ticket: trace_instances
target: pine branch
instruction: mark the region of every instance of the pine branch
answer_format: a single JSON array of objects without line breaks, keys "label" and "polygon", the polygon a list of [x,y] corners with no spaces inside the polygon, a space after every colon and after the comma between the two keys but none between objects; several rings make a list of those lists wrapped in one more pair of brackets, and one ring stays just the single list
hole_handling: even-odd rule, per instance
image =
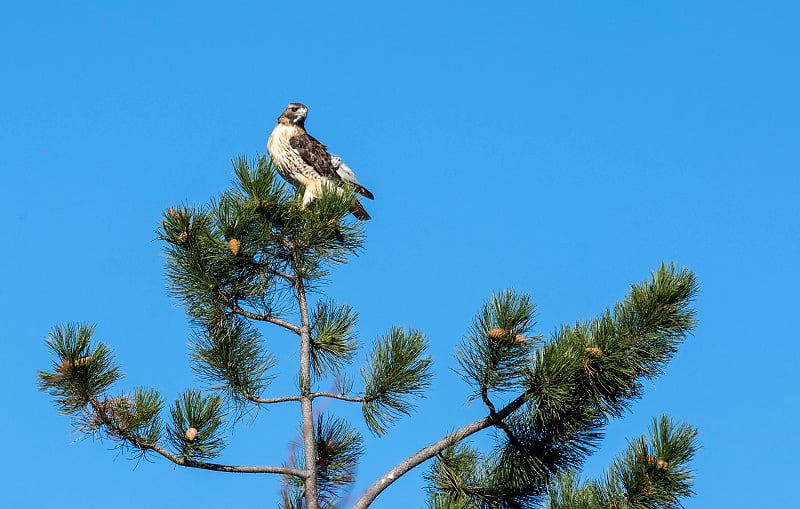
[{"label": "pine branch", "polygon": [[213,458],[219,454],[224,446],[224,440],[222,436],[224,421],[224,414],[221,397],[215,394],[205,396],[196,390],[190,389],[176,400],[171,410],[172,422],[167,428],[169,440],[175,449],[179,452],[179,456],[191,462]]},{"label": "pine branch", "polygon": [[248,395],[248,399],[254,403],[259,404],[273,404],[294,401],[300,401],[302,396],[298,395],[284,396],[269,398],[263,398],[255,396]]},{"label": "pine branch", "polygon": [[231,465],[203,462],[190,460],[174,455],[165,449],[158,447],[151,448],[156,452],[177,465],[185,467],[233,473],[275,474],[289,475],[299,478],[305,478],[305,471],[291,467],[279,466],[265,466],[257,465],[253,466]]},{"label": "pine branch", "polygon": [[364,397],[353,397],[342,394],[327,392],[315,392],[310,395],[313,398],[323,397],[327,398],[340,400],[344,401],[360,403],[364,403],[365,399]]},{"label": "pine branch", "polygon": [[265,390],[271,380],[267,373],[275,364],[273,356],[263,354],[259,332],[237,316],[231,318],[217,325],[208,327],[195,333],[192,357],[194,370],[199,376],[212,384],[218,384],[214,388],[225,392],[230,399],[240,406],[245,402],[252,399]]},{"label": "pine branch", "polygon": [[443,452],[447,448],[452,446],[471,435],[494,425],[498,419],[503,419],[524,404],[527,395],[520,396],[498,412],[495,417],[485,417],[462,427],[455,431],[446,435],[439,440],[421,449],[414,454],[406,458],[388,471],[367,488],[354,506],[354,509],[365,509],[370,506],[377,496],[400,477],[415,467]]},{"label": "pine branch", "polygon": [[696,291],[696,282],[692,273],[662,264],[649,281],[632,287],[628,297],[615,307],[615,312],[573,328],[565,327],[535,355],[532,367],[524,372],[524,392],[501,409],[446,436],[402,461],[370,486],[354,507],[364,509],[389,485],[409,470],[478,431],[504,423],[508,431],[498,445],[496,461],[486,467],[486,484],[476,494],[475,504],[490,498],[500,507],[519,507],[539,500],[546,491],[550,479],[556,473],[579,465],[596,444],[608,419],[619,414],[640,392],[641,379],[658,374],[675,350],[677,345],[694,326],[693,311],[688,307]]},{"label": "pine branch", "polygon": [[[93,349],[91,342],[95,327],[83,324],[71,324],[56,327],[46,341],[56,356],[54,372],[40,372],[40,389],[51,392],[64,413],[73,414],[82,432],[92,434],[100,432],[124,446],[129,445],[142,454],[152,451],[180,466],[210,470],[239,473],[273,473],[302,477],[305,472],[287,467],[267,466],[235,466],[204,462],[173,454],[158,443],[163,427],[158,417],[163,405],[157,391],[138,388],[131,394],[114,397],[103,396],[113,383],[121,378],[121,371],[113,363],[110,351],[103,343],[98,343]],[[194,433],[185,434],[191,427],[184,420],[177,427],[184,431],[176,432],[174,422],[169,434],[182,433],[181,443]]]},{"label": "pine branch", "polygon": [[[314,399],[322,397],[357,403],[364,403],[364,397],[356,397],[348,396],[344,394],[340,394],[328,392],[313,392],[308,395],[309,398]],[[284,396],[269,398],[264,398],[252,396],[248,396],[248,399],[254,403],[259,404],[271,404],[295,401],[301,401],[302,396],[298,395],[293,395],[289,396]]]},{"label": "pine branch", "polygon": [[453,446],[445,448],[442,452],[436,455],[436,460],[425,477],[430,487],[429,490],[428,507],[442,509],[468,507],[470,500],[480,493],[484,480],[485,470],[481,465],[487,460],[474,449],[463,443],[459,443]]},{"label": "pine branch", "polygon": [[565,472],[555,477],[549,493],[547,509],[577,509],[616,508],[677,509],[681,507],[681,499],[692,495],[693,473],[689,465],[698,447],[696,442],[697,430],[686,424],[675,425],[669,417],[664,416],[654,420],[648,436],[642,436],[630,442],[628,448],[611,466],[606,479],[581,482],[574,471]]},{"label": "pine branch", "polygon": [[319,379],[331,374],[338,374],[343,368],[345,364],[352,362],[358,346],[354,329],[357,319],[357,315],[349,305],[337,305],[331,301],[319,302],[311,318],[313,335],[311,345],[311,351],[312,371],[315,378]]},{"label": "pine branch", "polygon": [[[195,460],[186,456],[174,454],[154,441],[144,439],[131,430],[119,426],[117,422],[111,421],[104,424],[110,427],[110,434],[119,439],[130,443],[144,454],[151,450],[175,464],[183,467],[234,473],[283,474],[301,478],[306,474],[301,470],[283,466],[266,466],[228,465]],[[107,414],[109,406],[108,402],[96,402],[93,406],[96,412],[95,417],[96,423],[102,419],[108,419]],[[106,414],[106,417],[99,417]]]},{"label": "pine branch", "polygon": [[[261,473],[291,475],[302,478],[305,474],[302,470],[281,466],[251,466],[229,465],[199,461],[185,454],[175,455],[157,443],[160,424],[154,426],[153,421],[161,407],[160,400],[148,410],[141,410],[146,404],[141,401],[152,401],[157,397],[157,393],[137,390],[133,398],[123,397],[92,401],[91,406],[93,413],[91,420],[96,429],[100,426],[105,426],[110,436],[125,443],[129,443],[143,454],[153,451],[175,464],[184,467],[235,473]],[[188,427],[180,438],[181,443],[194,442],[198,445],[212,433],[206,426],[202,434],[194,427]],[[202,397],[198,398],[198,392],[189,396],[189,405],[202,404]],[[174,425],[168,430],[172,434],[179,434]],[[187,405],[185,397],[183,402],[176,402],[176,406]],[[201,416],[199,426],[204,429]],[[182,422],[178,425],[182,427],[187,423]],[[198,413],[189,409],[187,413]],[[195,458],[201,454],[193,454]],[[143,428],[146,433],[140,433]]]},{"label": "pine branch", "polygon": [[334,507],[343,489],[355,481],[354,475],[359,459],[363,454],[363,439],[359,433],[343,420],[320,415],[317,420],[316,439],[316,461],[318,469],[318,486],[320,501],[325,507]]},{"label": "pine branch", "polygon": [[489,397],[490,392],[504,392],[522,388],[525,376],[526,366],[525,360],[530,354],[539,337],[530,336],[535,308],[528,296],[517,294],[509,289],[492,297],[475,318],[471,330],[456,352],[461,374],[476,389],[473,398],[480,398],[491,412],[494,409]]},{"label": "pine branch", "polygon": [[[275,299],[294,282],[295,276],[284,270],[289,265],[290,257],[275,229],[281,225],[288,206],[289,198],[281,188],[273,185],[274,177],[266,161],[260,159],[258,170],[253,174],[244,159],[240,158],[236,165],[237,175],[246,181],[241,185],[257,195],[249,195],[241,191],[225,193],[205,209],[181,208],[170,208],[164,215],[159,235],[166,243],[167,264],[172,293],[183,300],[191,317],[203,324],[214,323],[229,310],[247,317],[271,322],[288,328],[298,334],[297,328],[273,315],[270,302]],[[268,312],[260,313],[243,308],[242,302],[254,308],[263,306]]]},{"label": "pine branch", "polygon": [[[353,397],[341,394],[326,392],[314,392],[308,395],[309,398],[314,399],[321,397],[351,402],[361,403],[365,402],[363,397]],[[270,398],[264,398],[249,396],[248,399],[253,402],[259,404],[271,404],[294,401],[301,401],[301,395],[293,395],[291,396],[285,396]]]},{"label": "pine branch", "polygon": [[693,311],[688,307],[696,290],[694,274],[663,264],[652,276],[650,280],[632,287],[629,295],[611,311],[587,323],[564,328],[535,356],[532,368],[526,378],[531,400],[506,420],[514,438],[499,443],[496,464],[489,478],[489,486],[505,504],[527,503],[541,499],[553,475],[563,470],[578,467],[601,439],[608,419],[621,414],[641,392],[642,380],[659,374],[694,324]]},{"label": "pine branch", "polygon": [[407,333],[399,327],[393,327],[389,333],[378,339],[368,356],[366,364],[361,371],[364,382],[364,392],[362,410],[366,423],[377,436],[386,432],[387,426],[397,421],[402,414],[408,415],[414,406],[409,397],[422,397],[425,389],[429,387],[432,375],[430,369],[431,359],[425,354],[427,346],[421,332],[412,330]]},{"label": "pine branch", "polygon": [[136,436],[121,430],[118,430],[113,433],[122,439],[128,441],[143,452],[152,451],[179,466],[198,469],[234,473],[277,474],[288,475],[303,478],[305,474],[302,470],[290,467],[281,466],[249,465],[228,465],[194,460],[186,457],[174,454],[157,443],[144,443]]},{"label": "pine branch", "polygon": [[688,466],[698,447],[696,443],[697,431],[687,424],[675,425],[669,417],[665,415],[659,419],[655,419],[650,429],[650,437],[642,436],[629,443],[628,450],[610,467],[607,482],[599,484],[601,491],[612,500],[625,500],[630,507],[641,507],[663,509],[677,509],[681,507],[680,499],[692,495],[693,472]]},{"label": "pine branch", "polygon": [[219,295],[221,299],[233,313],[252,320],[267,322],[284,328],[299,335],[301,328],[292,323],[267,313],[257,313],[241,308],[236,301],[220,291]]},{"label": "pine branch", "polygon": [[68,324],[55,327],[46,340],[47,345],[56,356],[56,361],[53,372],[40,371],[38,375],[39,381],[39,390],[48,391],[55,399],[57,405],[62,413],[71,414],[82,411],[93,398],[97,398],[122,376],[121,370],[114,362],[110,349],[102,342],[92,349],[91,340],[95,327],[87,324]]}]

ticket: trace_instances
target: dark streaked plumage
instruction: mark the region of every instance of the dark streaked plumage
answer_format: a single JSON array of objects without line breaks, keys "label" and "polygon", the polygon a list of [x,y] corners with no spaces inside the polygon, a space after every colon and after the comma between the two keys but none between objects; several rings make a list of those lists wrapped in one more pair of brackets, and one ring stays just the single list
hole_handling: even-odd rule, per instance
[{"label": "dark streaked plumage", "polygon": [[[358,182],[352,170],[337,156],[328,152],[327,147],[306,132],[304,125],[307,114],[307,107],[300,103],[290,103],[280,117],[268,140],[267,149],[280,174],[295,187],[303,186],[305,190],[303,198],[304,207],[321,195],[323,182],[328,182],[338,186],[349,185],[359,194],[369,199],[374,199],[373,194]],[[369,215],[357,199],[350,211],[360,220],[370,219]]]}]

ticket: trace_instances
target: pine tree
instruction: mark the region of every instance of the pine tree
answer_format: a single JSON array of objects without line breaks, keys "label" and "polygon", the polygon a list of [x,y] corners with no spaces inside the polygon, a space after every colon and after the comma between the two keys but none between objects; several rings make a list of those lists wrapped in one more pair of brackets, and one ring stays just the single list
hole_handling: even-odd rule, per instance
[{"label": "pine tree", "polygon": [[[364,240],[363,224],[348,217],[352,193],[330,190],[305,209],[297,194],[283,186],[267,158],[235,160],[235,186],[204,208],[177,207],[166,210],[158,233],[165,246],[170,291],[182,301],[195,329],[190,360],[205,389],[192,389],[177,397],[165,417],[163,398],[153,389],[138,388],[127,394],[113,395],[112,388],[122,375],[107,344],[93,341],[94,327],[86,324],[57,325],[46,341],[55,356],[52,370],[39,372],[40,389],[51,393],[60,411],[70,416],[80,432],[113,440],[134,455],[159,455],[179,466],[220,471],[283,475],[283,508],[336,508],[341,494],[354,480],[354,468],[364,451],[361,433],[348,421],[314,410],[318,400],[333,398],[360,405],[365,427],[375,435],[384,435],[396,421],[414,410],[416,401],[430,388],[432,370],[425,337],[420,331],[393,327],[372,343],[361,371],[358,391],[351,367],[360,346],[355,331],[357,314],[349,305],[317,297],[331,268],[361,250]],[[547,341],[533,333],[535,307],[528,296],[509,290],[493,295],[478,313],[455,354],[459,372],[471,389],[469,397],[485,407],[485,417],[444,435],[440,440],[414,453],[377,479],[353,506],[365,509],[401,475],[427,462],[428,505],[433,508],[673,508],[692,493],[691,459],[697,448],[695,429],[664,416],[654,421],[650,434],[631,441],[628,450],[612,464],[605,479],[581,481],[578,474],[585,458],[597,448],[609,419],[621,416],[642,393],[644,381],[660,374],[695,323],[691,302],[696,290],[695,276],[687,270],[663,264],[646,281],[632,286],[626,298],[594,319],[559,328]],[[226,424],[254,407],[299,401],[302,445],[286,464],[269,466],[228,465],[213,461],[225,448]],[[269,395],[275,359],[268,353],[260,332],[273,325],[297,336],[300,348],[295,395]],[[466,439],[483,430],[493,430],[494,449],[484,453]],[[340,381],[337,391],[323,391],[318,388],[331,379]]]}]

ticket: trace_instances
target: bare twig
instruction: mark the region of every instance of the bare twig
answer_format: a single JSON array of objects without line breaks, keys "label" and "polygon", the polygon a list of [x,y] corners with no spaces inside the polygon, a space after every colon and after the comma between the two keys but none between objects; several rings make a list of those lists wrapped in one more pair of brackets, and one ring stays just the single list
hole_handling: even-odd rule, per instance
[{"label": "bare twig", "polygon": [[363,403],[366,399],[362,397],[353,397],[341,394],[328,392],[316,392],[309,395],[313,398],[324,397],[346,401],[353,402]]},{"label": "bare twig", "polygon": [[257,404],[272,404],[293,401],[300,401],[301,396],[297,395],[276,397],[272,398],[261,398],[256,396],[246,395],[247,399]]},{"label": "bare twig", "polygon": [[236,473],[268,473],[275,474],[290,475],[302,478],[305,476],[305,472],[299,469],[285,466],[249,466],[227,465],[188,460],[173,454],[167,450],[155,444],[146,448],[161,455],[175,464],[184,467],[227,472]]},{"label": "bare twig", "polygon": [[255,313],[245,309],[241,308],[235,300],[230,298],[222,292],[218,291],[220,296],[233,313],[240,315],[253,320],[268,322],[285,328],[299,335],[301,328],[285,320],[275,317],[270,314]]},{"label": "bare twig", "polygon": [[495,414],[496,410],[494,405],[491,401],[488,396],[488,390],[485,384],[481,388],[481,396],[482,400],[487,407],[491,415]]},{"label": "bare twig", "polygon": [[511,443],[515,444],[519,444],[518,438],[514,435],[510,429],[502,419],[498,419],[496,409],[493,403],[488,396],[488,388],[484,385],[481,389],[481,397],[489,412],[489,417],[495,419],[495,426],[502,430],[508,438]]},{"label": "bare twig", "polygon": [[253,264],[255,265],[261,270],[271,275],[277,276],[287,280],[294,283],[296,276],[292,274],[268,267],[266,264],[257,262],[254,259]]}]

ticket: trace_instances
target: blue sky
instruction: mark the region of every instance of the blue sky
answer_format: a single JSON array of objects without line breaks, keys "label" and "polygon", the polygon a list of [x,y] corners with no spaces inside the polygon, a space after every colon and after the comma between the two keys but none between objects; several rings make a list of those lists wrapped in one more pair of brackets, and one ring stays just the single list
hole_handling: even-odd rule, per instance
[{"label": "blue sky", "polygon": [[[118,508],[276,504],[278,485],[272,478],[188,471],[161,461],[129,462],[106,444],[79,439],[45,394],[36,391],[35,371],[51,366],[43,339],[55,324],[72,321],[97,323],[96,338],[109,343],[127,375],[119,389],[143,385],[157,387],[168,402],[194,383],[187,357],[190,328],[179,305],[166,292],[161,247],[155,234],[162,211],[175,203],[201,204],[229,186],[233,157],[261,153],[277,116],[289,100],[309,105],[308,130],[349,163],[378,199],[366,204],[373,217],[364,254],[334,272],[328,294],[355,307],[364,344],[394,324],[421,329],[429,339],[437,377],[429,397],[383,439],[369,438],[356,493],[395,463],[450,430],[478,418],[480,409],[466,404],[469,390],[453,371],[452,351],[491,292],[510,287],[531,294],[538,305],[538,331],[547,336],[561,324],[592,317],[624,296],[630,284],[646,278],[663,260],[689,267],[699,275],[698,329],[626,418],[611,424],[605,444],[586,466],[595,475],[662,411],[699,428],[702,448],[696,459],[696,494],[685,507],[792,506],[796,464],[800,346],[797,328],[800,240],[800,150],[797,3],[787,1],[561,2],[455,3],[307,2],[301,3],[235,2],[5,2],[0,10],[0,180],[5,282],[0,288],[7,366],[2,372],[7,397],[0,414],[6,445],[4,507],[89,507],[112,501]],[[295,407],[268,410],[236,426],[222,461],[247,464],[282,462],[295,429]],[[424,499],[419,469],[383,494],[375,507],[419,507]],[[279,371],[290,378],[297,347],[288,336],[264,331],[283,363]],[[328,409],[350,415],[342,403]]]}]

